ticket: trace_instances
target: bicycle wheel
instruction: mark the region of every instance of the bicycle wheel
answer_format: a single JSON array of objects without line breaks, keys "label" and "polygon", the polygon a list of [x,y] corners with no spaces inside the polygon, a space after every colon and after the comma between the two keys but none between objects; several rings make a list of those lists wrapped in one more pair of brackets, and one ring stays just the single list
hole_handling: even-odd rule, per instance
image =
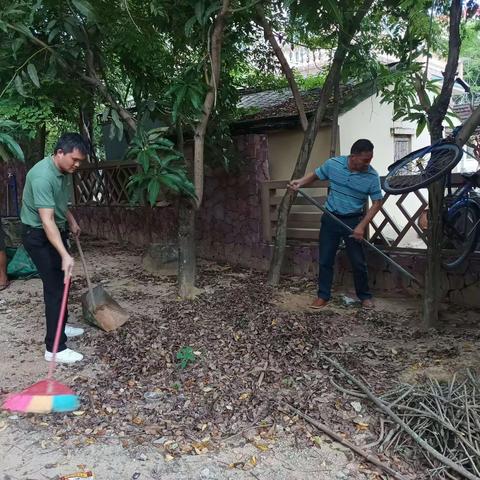
[{"label": "bicycle wheel", "polygon": [[445,269],[450,271],[460,268],[474,250],[477,244],[478,236],[477,234],[480,222],[480,213],[478,207],[473,202],[469,202],[457,210],[448,218],[444,220],[444,237],[442,245],[442,264]]},{"label": "bicycle wheel", "polygon": [[411,153],[395,163],[392,169],[385,178],[383,188],[387,193],[394,194],[401,194],[410,192],[424,187],[434,182],[446,174],[454,168],[461,158],[463,153],[460,147],[454,144],[441,144],[428,149],[422,149]]}]

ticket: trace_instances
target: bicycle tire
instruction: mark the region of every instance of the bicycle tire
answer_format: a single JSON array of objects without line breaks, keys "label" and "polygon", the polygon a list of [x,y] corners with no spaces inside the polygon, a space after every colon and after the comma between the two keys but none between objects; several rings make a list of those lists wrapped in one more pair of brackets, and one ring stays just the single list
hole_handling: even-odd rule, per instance
[{"label": "bicycle tire", "polygon": [[463,265],[475,248],[478,242],[478,238],[480,215],[480,211],[477,205],[473,201],[469,201],[466,205],[459,208],[453,215],[451,219],[444,219],[444,240],[442,244],[442,267],[448,271],[457,270]]},{"label": "bicycle tire", "polygon": [[407,155],[400,160],[396,162],[385,178],[383,188],[387,193],[396,195],[411,192],[425,187],[439,179],[453,169],[460,160],[463,154],[462,149],[455,144],[449,143],[444,143],[431,148],[418,150]]}]

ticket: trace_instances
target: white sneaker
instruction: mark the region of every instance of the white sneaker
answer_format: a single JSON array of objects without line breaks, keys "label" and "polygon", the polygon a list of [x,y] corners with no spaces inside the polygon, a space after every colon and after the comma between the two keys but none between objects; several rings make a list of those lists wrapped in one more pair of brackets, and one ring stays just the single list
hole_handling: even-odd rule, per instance
[{"label": "white sneaker", "polygon": [[65,327],[65,335],[70,338],[82,335],[84,333],[84,329],[79,327],[74,327],[70,325],[67,324]]},{"label": "white sneaker", "polygon": [[[83,360],[83,355],[68,348],[56,354],[56,362],[69,364],[77,362]],[[53,360],[53,353],[46,350],[44,356],[45,360],[49,362]]]}]

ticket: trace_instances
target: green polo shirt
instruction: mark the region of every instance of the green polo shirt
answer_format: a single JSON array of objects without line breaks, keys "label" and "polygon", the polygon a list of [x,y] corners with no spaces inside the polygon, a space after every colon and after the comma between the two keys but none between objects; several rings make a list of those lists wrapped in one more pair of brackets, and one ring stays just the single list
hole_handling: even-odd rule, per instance
[{"label": "green polo shirt", "polygon": [[67,223],[66,215],[71,194],[71,175],[62,173],[55,164],[52,156],[48,156],[39,162],[28,172],[23,193],[21,212],[20,216],[22,223],[35,228],[43,228],[42,223],[38,211],[39,208],[50,208],[54,209],[54,216],[55,222],[59,229],[64,230]]}]

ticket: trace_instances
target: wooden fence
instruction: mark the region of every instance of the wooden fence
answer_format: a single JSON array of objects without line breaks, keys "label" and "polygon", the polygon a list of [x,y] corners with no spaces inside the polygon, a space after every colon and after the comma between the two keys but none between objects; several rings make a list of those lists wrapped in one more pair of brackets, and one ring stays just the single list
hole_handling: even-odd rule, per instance
[{"label": "wooden fence", "polygon": [[[420,227],[422,215],[425,215],[428,203],[427,190],[425,189],[406,194],[395,196],[386,194],[382,208],[369,226],[368,237],[370,241],[388,248],[426,249],[426,237],[424,228]],[[304,197],[297,196],[288,218],[287,229],[287,240],[291,243],[308,243],[317,241],[322,213],[319,209],[310,205]],[[265,241],[270,242],[274,240],[278,213],[278,208],[285,192],[288,181],[267,181],[262,184],[262,203],[263,233]],[[327,197],[328,181],[317,181],[305,188],[313,198],[323,204]],[[452,177],[452,186],[457,187],[463,183],[461,175],[455,173]]]},{"label": "wooden fence", "polygon": [[130,178],[138,169],[138,164],[134,163],[118,162],[105,162],[96,164],[89,164],[80,168],[73,177],[74,201],[75,205],[80,206],[132,206],[127,191],[127,185]]}]

